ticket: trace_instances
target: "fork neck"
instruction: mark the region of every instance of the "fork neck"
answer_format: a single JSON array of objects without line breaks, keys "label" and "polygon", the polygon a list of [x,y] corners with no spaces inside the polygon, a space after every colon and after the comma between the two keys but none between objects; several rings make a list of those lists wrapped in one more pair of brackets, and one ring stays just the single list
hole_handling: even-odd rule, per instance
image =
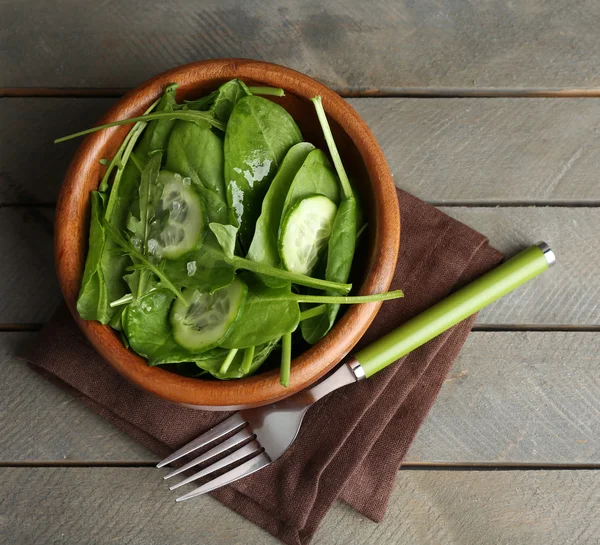
[{"label": "fork neck", "polygon": [[352,357],[325,379],[309,390],[310,393],[314,399],[315,402],[328,394],[342,387],[356,382],[365,378],[365,374],[363,368],[357,360]]}]

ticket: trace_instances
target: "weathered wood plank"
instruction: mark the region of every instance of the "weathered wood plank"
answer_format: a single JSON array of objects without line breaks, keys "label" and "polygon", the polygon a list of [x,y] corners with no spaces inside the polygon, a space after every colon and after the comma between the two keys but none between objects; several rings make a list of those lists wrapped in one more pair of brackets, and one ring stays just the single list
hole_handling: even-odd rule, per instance
[{"label": "weathered wood plank", "polygon": [[[599,147],[600,103],[587,99],[500,99],[350,99],[350,103],[363,117],[375,134],[384,150],[397,184],[406,190],[428,201],[442,204],[469,203],[600,203],[600,188],[596,174],[600,169],[600,154],[594,153]],[[4,129],[0,134],[0,203],[54,202],[64,173],[78,141],[54,145],[55,138],[92,125],[112,103],[114,99],[30,98],[13,98],[0,101],[0,114]]]},{"label": "weathered wood plank", "polygon": [[599,147],[600,103],[587,99],[351,99],[350,103],[363,117],[376,136],[385,153],[397,185],[429,202],[440,203],[563,203],[600,202],[600,185],[596,179],[600,164]]},{"label": "weathered wood plank", "polygon": [[33,323],[47,321],[61,299],[54,269],[52,238],[53,234],[53,213],[51,209],[32,207],[0,208],[0,262],[0,277],[2,281],[0,288],[0,324],[13,323]]},{"label": "weathered wood plank", "polygon": [[597,235],[600,224],[600,208],[525,207],[519,208],[458,208],[442,208],[445,212],[488,236],[492,245],[510,256],[531,244],[544,240],[553,248],[557,257],[557,265],[533,281],[528,283],[481,311],[477,319],[477,324],[497,324],[520,325],[536,324],[555,325],[600,325],[600,277],[597,273],[600,253],[600,241]]},{"label": "weathered wood plank", "polygon": [[140,0],[118,4],[110,0],[97,5],[67,0],[60,0],[51,4],[10,1],[0,4],[0,18],[4,23],[0,53],[1,87],[130,87],[159,72],[185,62],[214,57],[248,57],[285,64],[341,89],[480,88],[592,88],[600,85],[597,69],[600,59],[595,33],[599,7],[594,0],[547,2],[536,0],[508,4],[491,0],[475,3],[459,1],[444,3],[429,0],[421,2],[377,0],[373,2],[341,1],[299,3],[288,0],[266,2],[225,0],[210,0],[199,3],[177,0],[153,8]]},{"label": "weathered wood plank", "polygon": [[489,463],[600,464],[600,383],[597,372],[600,362],[600,335],[596,333],[536,332],[475,332],[470,335],[437,400],[409,452],[407,462]]},{"label": "weathered wood plank", "polygon": [[[442,210],[490,237],[492,244],[509,255],[539,240],[545,240],[554,248],[559,261],[555,268],[481,312],[477,324],[519,326],[536,325],[596,326],[600,324],[600,308],[597,295],[600,290],[600,242],[597,235],[600,229],[600,208],[525,207],[505,208],[449,207]],[[0,286],[0,323],[33,323],[47,320],[60,299],[54,277],[52,251],[51,211],[34,207],[0,208],[0,227],[3,233],[0,243],[2,255],[11,257],[0,262],[0,273],[5,280]]]},{"label": "weathered wood plank", "polygon": [[4,129],[0,133],[0,203],[53,203],[56,199],[64,175],[80,140],[69,141],[58,145],[53,143],[54,139],[76,131],[80,127],[92,127],[115,100],[111,99],[4,99],[0,101],[0,117]]},{"label": "weathered wood plank", "polygon": [[[600,363],[600,335],[594,333],[504,332],[473,332],[469,338],[437,400],[408,454],[406,462],[429,464],[441,463],[468,464],[600,464],[600,386],[596,371]],[[0,444],[0,462],[116,461],[130,463],[157,462],[157,457],[59,389],[48,383],[14,356],[21,347],[35,339],[35,333],[0,333],[0,374],[11,379],[0,384],[0,399],[4,400],[0,418],[3,440]]]},{"label": "weathered wood plank", "polygon": [[[597,509],[600,491],[600,471],[504,471],[498,472],[407,471],[399,473],[385,521],[378,524],[369,521],[345,505],[337,503],[327,515],[313,542],[317,545],[372,543],[391,545],[406,543],[438,543],[446,545],[480,545],[484,543],[520,545],[596,544],[600,525]],[[192,501],[176,504],[161,477],[162,471],[150,468],[1,468],[0,472],[3,486],[0,490],[0,537],[4,543],[76,544],[84,536],[89,545],[113,542],[141,545],[169,543],[174,545],[194,543],[212,545],[259,543],[276,545],[279,541],[209,497],[203,496]]]},{"label": "weathered wood plank", "polygon": [[5,378],[0,385],[0,427],[3,437],[0,447],[0,462],[45,461],[65,462],[74,461],[148,461],[156,458],[150,451],[120,431],[66,392],[44,379],[16,356],[22,353],[28,344],[35,341],[37,333],[0,333],[0,371]]}]

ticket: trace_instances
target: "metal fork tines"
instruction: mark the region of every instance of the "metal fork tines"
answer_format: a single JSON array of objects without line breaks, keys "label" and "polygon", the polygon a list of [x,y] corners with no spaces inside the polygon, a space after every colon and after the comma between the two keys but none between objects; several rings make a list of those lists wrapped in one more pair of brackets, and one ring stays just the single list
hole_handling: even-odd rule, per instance
[{"label": "metal fork tines", "polygon": [[226,456],[217,460],[203,469],[170,487],[171,490],[175,489],[204,477],[246,458],[252,457],[240,465],[213,479],[192,491],[176,499],[176,501],[182,501],[198,496],[242,478],[268,465],[272,461],[261,447],[247,422],[241,417],[240,413],[236,413],[227,419],[175,452],[156,466],[162,467],[216,441],[233,432],[237,432],[230,437],[179,468],[166,475],[163,479],[168,479],[210,460],[231,449],[236,449]]}]

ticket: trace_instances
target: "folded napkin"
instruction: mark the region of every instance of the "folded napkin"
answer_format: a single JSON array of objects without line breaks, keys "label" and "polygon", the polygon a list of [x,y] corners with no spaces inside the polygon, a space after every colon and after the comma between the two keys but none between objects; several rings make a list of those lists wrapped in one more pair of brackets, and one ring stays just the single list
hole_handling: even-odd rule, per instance
[{"label": "folded napkin", "polygon": [[[433,403],[474,322],[471,317],[371,378],[336,391],[320,401],[309,411],[296,441],[283,457],[263,470],[213,493],[218,500],[290,545],[308,544],[334,501],[343,500],[374,521],[382,520],[393,487],[396,473],[418,429]],[[42,331],[26,358],[36,369],[162,457],[191,440],[226,417],[225,413],[202,412],[173,405],[137,389],[119,375],[98,356],[79,331],[64,307]],[[498,263],[503,256],[491,247],[482,235],[414,197],[398,190],[402,222],[401,249],[391,289],[404,289],[405,298],[386,302],[358,346],[365,346],[446,296],[455,288],[477,277]]]}]

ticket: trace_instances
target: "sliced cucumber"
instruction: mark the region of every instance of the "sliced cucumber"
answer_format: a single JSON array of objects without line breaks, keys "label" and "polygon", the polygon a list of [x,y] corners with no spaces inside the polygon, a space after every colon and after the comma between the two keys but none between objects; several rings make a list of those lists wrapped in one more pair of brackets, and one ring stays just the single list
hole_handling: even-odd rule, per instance
[{"label": "sliced cucumber", "polygon": [[336,203],[322,195],[313,195],[302,199],[291,208],[282,221],[279,239],[279,251],[284,267],[291,272],[310,275],[317,263],[321,254],[327,245],[331,232],[337,209]]},{"label": "sliced cucumber", "polygon": [[157,182],[163,186],[162,194],[156,210],[156,218],[151,228],[151,234],[148,244],[150,252],[158,256],[169,259],[177,258],[195,247],[200,237],[203,225],[203,213],[201,200],[189,183],[185,183],[190,179],[168,171],[161,171]]},{"label": "sliced cucumber", "polygon": [[185,288],[182,293],[188,303],[187,308],[178,298],[173,305],[170,316],[174,339],[181,346],[189,350],[202,351],[215,347],[226,334],[238,316],[245,300],[247,291],[246,285],[240,280],[236,278],[229,286],[221,288],[210,294],[201,292],[192,288]]}]

